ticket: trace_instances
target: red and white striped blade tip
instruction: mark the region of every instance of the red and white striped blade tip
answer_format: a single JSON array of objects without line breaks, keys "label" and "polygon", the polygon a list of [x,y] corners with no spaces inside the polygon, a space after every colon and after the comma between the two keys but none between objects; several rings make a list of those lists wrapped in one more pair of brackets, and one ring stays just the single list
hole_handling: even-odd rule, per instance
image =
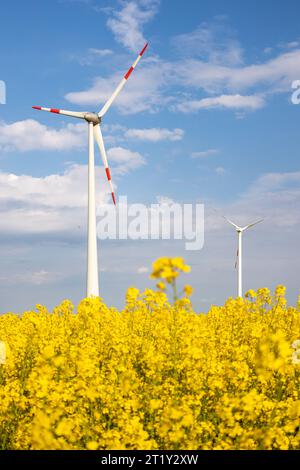
[{"label": "red and white striped blade tip", "polygon": [[32,108],[38,110],[42,110],[57,114],[61,113],[60,112],[60,109],[52,108],[46,108],[38,106],[32,106]]},{"label": "red and white striped blade tip", "polygon": [[147,48],[148,46],[148,41],[144,46],[139,55],[142,56]]},{"label": "red and white striped blade tip", "polygon": [[112,194],[111,192],[113,202],[116,207],[116,201],[115,196],[113,191]]}]

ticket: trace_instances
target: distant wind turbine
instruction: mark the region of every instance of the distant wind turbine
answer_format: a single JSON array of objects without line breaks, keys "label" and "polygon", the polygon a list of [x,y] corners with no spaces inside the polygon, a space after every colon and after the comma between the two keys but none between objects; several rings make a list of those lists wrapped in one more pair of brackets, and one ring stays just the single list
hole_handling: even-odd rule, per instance
[{"label": "distant wind turbine", "polygon": [[222,217],[230,224],[235,227],[238,237],[237,260],[235,267],[237,268],[237,293],[238,297],[242,297],[242,236],[243,232],[252,227],[263,221],[265,219],[261,219],[253,223],[247,225],[243,227],[241,227],[237,225],[233,222],[224,216]]},{"label": "distant wind turbine", "polygon": [[85,120],[88,124],[88,146],[89,150],[88,171],[88,228],[87,271],[87,297],[94,296],[99,296],[98,268],[97,249],[96,218],[95,189],[95,173],[94,150],[94,137],[98,145],[111,191],[113,203],[116,205],[115,197],[103,139],[100,124],[104,116],[124,86],[132,72],[146,50],[148,43],[146,43],[135,61],[126,73],[110,97],[98,113],[92,112],[77,112],[64,110],[53,108],[46,108],[33,105],[33,109],[64,115]]}]

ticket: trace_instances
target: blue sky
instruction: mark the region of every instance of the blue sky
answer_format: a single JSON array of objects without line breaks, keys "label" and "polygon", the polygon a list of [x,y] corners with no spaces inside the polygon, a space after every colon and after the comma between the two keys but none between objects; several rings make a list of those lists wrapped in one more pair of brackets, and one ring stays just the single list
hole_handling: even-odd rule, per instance
[{"label": "blue sky", "polygon": [[[100,241],[100,292],[108,303],[121,306],[127,285],[136,285],[141,288],[154,284],[148,279],[152,260],[161,255],[184,256],[192,266],[192,274],[185,279],[195,286],[194,303],[198,310],[207,309],[211,303],[221,303],[236,291],[234,265],[235,235],[213,208],[241,223],[263,216],[266,222],[245,235],[245,289],[266,286],[272,288],[279,283],[287,284],[290,300],[295,301],[299,286],[299,231],[300,176],[298,142],[300,107],[291,103],[292,81],[300,78],[300,39],[298,21],[300,6],[296,0],[251,2],[225,1],[137,0],[119,1],[78,0],[11,1],[1,6],[0,51],[0,80],[5,81],[7,89],[6,105],[0,105],[0,311],[30,309],[37,302],[51,307],[67,296],[76,303],[85,294],[86,161],[86,128],[81,122],[32,110],[32,104],[76,110],[99,110],[147,40],[149,47],[118,99],[105,116],[103,131],[118,195],[127,195],[130,202],[155,203],[160,196],[178,202],[205,203],[205,246],[200,252],[186,252],[182,241]],[[99,155],[96,150],[98,205],[108,201],[108,191]]]}]

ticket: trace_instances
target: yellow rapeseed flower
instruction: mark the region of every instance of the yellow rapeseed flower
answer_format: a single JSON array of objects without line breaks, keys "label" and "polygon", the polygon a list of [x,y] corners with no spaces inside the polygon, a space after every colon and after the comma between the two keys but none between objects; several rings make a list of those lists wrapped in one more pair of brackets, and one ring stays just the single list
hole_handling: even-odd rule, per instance
[{"label": "yellow rapeseed flower", "polygon": [[65,301],[51,312],[39,304],[35,310],[19,315],[9,313],[0,316],[0,346],[5,344],[5,355],[0,351],[0,447],[4,450],[113,450],[176,450],[180,449],[231,450],[237,449],[254,450],[300,450],[299,420],[300,406],[300,305],[287,307],[284,286],[278,286],[274,294],[265,288],[249,292],[250,299],[228,299],[223,306],[212,306],[206,315],[195,312],[188,297],[193,289],[187,285],[183,288],[186,296],[170,305],[161,283],[162,273],[170,272],[183,273],[187,268],[182,258],[162,258],[153,264],[159,290],[146,289],[143,293],[134,287],[129,288],[126,294],[126,306],[121,310],[109,307],[99,298],[84,298],[75,310],[71,302]]},{"label": "yellow rapeseed flower", "polygon": [[166,285],[161,281],[157,283],[156,286],[157,288],[161,290],[165,290],[166,289]]},{"label": "yellow rapeseed flower", "polygon": [[190,297],[193,293],[193,287],[189,285],[185,285],[183,290],[184,290],[185,295],[188,297]]}]

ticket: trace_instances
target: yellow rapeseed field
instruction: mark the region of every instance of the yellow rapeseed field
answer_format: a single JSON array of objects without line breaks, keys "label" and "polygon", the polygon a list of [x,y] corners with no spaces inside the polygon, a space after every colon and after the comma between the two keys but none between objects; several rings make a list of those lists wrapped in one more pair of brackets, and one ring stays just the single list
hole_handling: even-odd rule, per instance
[{"label": "yellow rapeseed field", "polygon": [[[158,292],[148,289],[141,293],[135,288],[128,288],[125,307],[122,311],[106,306],[100,298],[83,299],[75,311],[70,301],[65,301],[51,312],[38,304],[36,311],[26,312],[20,316],[8,313],[0,317],[0,449],[256,449],[300,449],[300,302],[296,307],[286,306],[284,286],[279,286],[272,296],[267,288],[248,292],[245,299],[229,299],[223,307],[212,306],[207,314],[196,314],[188,297],[192,292],[190,286],[185,286],[182,295],[178,294],[174,280],[180,272],[187,272],[188,268],[181,258],[163,259],[154,263],[152,277],[159,279]],[[170,304],[165,291],[169,284],[174,290],[175,302]]]}]

